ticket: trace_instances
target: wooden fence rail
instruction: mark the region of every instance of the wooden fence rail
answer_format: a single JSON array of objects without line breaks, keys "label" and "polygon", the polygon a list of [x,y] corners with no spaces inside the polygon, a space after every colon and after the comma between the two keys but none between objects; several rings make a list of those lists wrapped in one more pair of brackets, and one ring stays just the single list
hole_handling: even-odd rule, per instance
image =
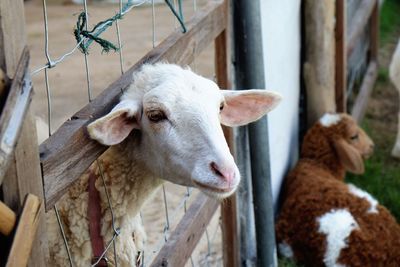
[{"label": "wooden fence rail", "polygon": [[222,1],[211,1],[202,10],[198,11],[194,17],[186,24],[188,31],[183,35],[178,29],[159,45],[145,56],[90,103],[74,115],[67,121],[47,140],[40,147],[40,153],[44,187],[46,210],[52,208],[58,199],[67,191],[69,187],[107,148],[90,139],[86,132],[86,125],[95,118],[103,115],[111,109],[117,102],[123,89],[129,86],[132,81],[132,74],[140,69],[141,65],[145,63],[155,63],[161,61],[173,62],[182,65],[189,64],[226,28],[226,4]]}]

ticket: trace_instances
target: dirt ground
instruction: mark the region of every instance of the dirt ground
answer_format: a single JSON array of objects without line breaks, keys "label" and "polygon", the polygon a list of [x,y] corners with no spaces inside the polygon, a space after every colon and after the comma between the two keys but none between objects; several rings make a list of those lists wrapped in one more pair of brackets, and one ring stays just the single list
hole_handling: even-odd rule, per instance
[{"label": "dirt ground", "polygon": [[[60,125],[88,102],[88,92],[84,57],[81,52],[77,51],[72,55],[67,57],[64,61],[48,71],[51,100],[51,131],[54,132]],[[152,11],[149,5],[135,8],[120,21],[123,57],[123,70],[127,69],[152,49]],[[52,60],[56,60],[60,57],[74,48],[76,42],[72,32],[76,23],[78,14],[84,9],[81,5],[66,5],[61,1],[55,1],[47,0],[48,19],[49,53]],[[119,53],[102,53],[98,45],[92,45],[88,58],[89,68],[90,86],[94,96],[98,94],[121,75]],[[29,46],[31,53],[31,70],[34,71],[46,64],[44,27],[42,1],[36,0],[26,1],[25,12]],[[148,238],[145,260],[146,266],[150,263],[164,242],[164,230],[166,221],[163,195],[161,189],[154,199],[149,202],[143,210],[142,215]],[[221,230],[219,226],[219,212],[217,212],[208,228],[208,238],[204,235],[192,258],[194,266],[222,266],[221,243]],[[187,193],[187,188],[166,183],[166,195],[170,224],[170,230],[174,228],[184,213],[184,204],[182,200]],[[163,4],[156,6],[155,46],[179,26],[167,7]],[[33,76],[35,95],[33,101],[33,108],[36,115],[47,121],[47,100],[44,70]],[[89,29],[98,22],[115,15],[118,9],[118,5],[102,4],[89,4]],[[214,77],[214,56],[212,46],[195,60],[197,61],[190,66],[199,73],[207,77]],[[117,44],[116,29],[114,25],[102,36]],[[190,18],[194,11],[192,1],[184,1],[184,12],[185,18]],[[187,207],[194,199],[198,192],[194,189],[187,201]],[[203,5],[205,1],[198,1],[198,9]],[[192,266],[191,260],[186,265]]]}]

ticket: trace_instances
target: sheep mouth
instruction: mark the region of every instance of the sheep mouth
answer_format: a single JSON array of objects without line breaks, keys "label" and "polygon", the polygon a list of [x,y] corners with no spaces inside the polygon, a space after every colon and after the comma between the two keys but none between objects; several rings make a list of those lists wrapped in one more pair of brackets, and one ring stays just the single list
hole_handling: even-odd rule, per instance
[{"label": "sheep mouth", "polygon": [[219,193],[224,194],[233,192],[235,188],[233,187],[222,188],[210,186],[211,185],[204,184],[197,181],[192,180],[195,185],[200,189],[202,189],[206,191],[210,191],[214,193]]}]

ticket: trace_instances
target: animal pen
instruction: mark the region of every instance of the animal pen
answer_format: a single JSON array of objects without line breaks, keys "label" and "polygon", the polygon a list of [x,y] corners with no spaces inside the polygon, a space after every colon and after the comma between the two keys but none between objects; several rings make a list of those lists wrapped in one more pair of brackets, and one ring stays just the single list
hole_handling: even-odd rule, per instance
[{"label": "animal pen", "polygon": [[[52,46],[51,33],[61,30],[50,23],[60,15],[47,12],[51,7],[44,1],[40,11],[43,15],[40,29],[34,29],[34,34],[44,35],[44,46],[37,50],[45,56],[30,66],[25,29],[32,23],[24,21],[24,4],[22,0],[1,0],[0,5],[0,65],[6,75],[4,82],[9,94],[0,117],[0,183],[2,187],[0,209],[8,216],[0,216],[0,223],[6,222],[8,226],[5,232],[13,234],[0,240],[0,263],[9,266],[35,266],[46,266],[45,259],[48,250],[45,221],[45,212],[56,210],[57,202],[88,167],[107,149],[87,136],[86,127],[92,120],[105,114],[117,103],[122,92],[130,84],[132,75],[144,64],[166,61],[180,65],[190,65],[195,70],[204,53],[214,50],[215,72],[215,78],[220,88],[254,88],[259,85],[233,79],[234,72],[242,71],[244,65],[250,63],[243,59],[242,65],[231,66],[232,39],[237,47],[240,41],[231,36],[230,26],[243,27],[241,34],[246,32],[245,25],[231,19],[231,1],[226,0],[200,1],[167,1],[170,7],[158,5],[155,0],[135,1],[119,1],[119,6],[112,6],[117,14],[93,19],[91,11],[94,7],[83,2],[80,8],[80,17],[67,7],[74,22],[61,26],[70,32],[64,42],[73,40],[74,45],[54,55],[48,51]],[[240,187],[238,194],[220,203],[201,194],[194,190],[182,188],[178,191],[179,199],[171,201],[170,185],[166,185],[157,196],[158,213],[163,213],[163,220],[157,222],[158,230],[151,229],[150,235],[155,235],[156,242],[150,243],[140,261],[143,266],[216,266],[236,266],[255,263],[255,256],[273,258],[274,241],[273,234],[269,238],[268,249],[273,252],[267,256],[254,252],[254,245],[260,236],[249,223],[253,208],[250,184],[250,194]],[[336,0],[335,48],[333,88],[329,88],[329,101],[336,105],[336,111],[351,110],[357,120],[361,120],[377,71],[377,46],[379,8],[377,0]],[[80,54],[79,50],[85,50],[90,43],[93,50],[98,44],[88,39],[93,25],[99,23],[97,30],[104,31],[104,36],[93,36],[108,49],[114,45],[117,51],[118,63],[111,66],[118,71],[118,77],[107,88],[95,86],[99,75],[94,74],[95,65],[99,65],[103,56],[96,52]],[[124,19],[134,16],[137,9],[146,2],[151,5],[146,13],[151,25],[140,30],[152,33],[145,36],[140,44],[133,44],[134,49],[144,43],[149,45],[151,50],[134,63],[127,57],[130,46],[126,40],[136,34],[134,25],[124,31],[119,15],[124,13]],[[40,108],[47,113],[49,138],[38,146],[36,136],[35,119],[30,102],[33,92],[32,79],[37,95],[42,95]],[[225,135],[232,152],[251,175],[248,153],[249,145],[238,142],[241,137],[248,137],[249,133],[243,131],[234,136],[233,130],[225,128]],[[82,89],[73,101],[86,105],[78,111],[73,102],[73,114],[64,114],[53,107],[57,104],[64,105],[63,97],[76,88],[69,88],[71,81],[81,79]],[[160,41],[157,35],[157,15],[160,8],[166,9],[174,25],[171,29],[163,25],[158,26],[173,32]],[[57,71],[73,57],[80,56],[78,65],[68,65],[72,69],[81,69],[71,76]],[[114,239],[105,241],[110,250],[114,250],[113,241],[118,242],[118,225],[113,225]],[[272,207],[265,227],[273,230],[273,214]],[[235,9],[247,9],[251,4],[243,0]],[[78,16],[80,20],[76,27],[80,30],[74,38],[72,32]],[[65,84],[66,92],[57,92],[53,87]],[[258,33],[247,32],[248,43]],[[317,103],[307,102],[312,109],[325,103]],[[317,88],[312,90],[317,91],[321,99],[325,94]],[[4,91],[0,90],[0,107],[4,95]],[[57,121],[53,118],[54,114],[64,119]],[[222,243],[216,241],[222,231]],[[196,253],[196,247],[203,246],[203,250]],[[193,15],[190,19],[186,15],[189,10]],[[58,40],[53,46],[62,46]],[[103,75],[107,75],[112,70],[106,70]],[[366,46],[362,45],[365,40],[369,40]],[[112,213],[112,202],[108,211]],[[218,210],[222,213],[219,219]]]},{"label": "animal pen", "polygon": [[[12,242],[6,266],[24,266],[28,262],[29,266],[46,266],[45,259],[48,250],[46,238],[45,213],[53,210],[57,213],[57,202],[80,176],[107,148],[89,139],[85,128],[89,122],[109,111],[117,102],[122,91],[130,84],[132,75],[143,64],[164,61],[185,66],[193,63],[191,67],[196,68],[196,57],[214,43],[216,81],[221,88],[229,88],[228,53],[229,49],[227,40],[228,6],[226,1],[208,1],[198,10],[196,0],[193,1],[193,17],[184,22],[181,3],[167,1],[173,14],[178,18],[172,33],[156,46],[155,34],[156,6],[154,1],[144,1],[138,4],[129,1],[124,4],[119,0],[119,11],[114,18],[122,15],[129,16],[128,12],[135,9],[137,5],[149,2],[152,6],[152,38],[153,49],[127,70],[124,65],[124,33],[120,31],[119,17],[111,22],[106,20],[99,24],[98,31],[105,31],[112,23],[116,36],[121,76],[97,96],[93,97],[92,82],[95,78],[90,73],[90,59],[95,56],[83,52],[82,61],[85,67],[88,103],[53,132],[52,119],[52,89],[49,72],[65,62],[72,55],[92,43],[83,33],[75,38],[81,38],[73,48],[60,56],[52,57],[49,52],[49,35],[48,4],[43,0],[43,19],[45,42],[44,50],[46,63],[41,67],[29,67],[29,52],[26,46],[26,39],[24,15],[24,5],[22,1],[2,1],[0,5],[2,44],[0,55],[2,66],[8,77],[13,77],[7,102],[3,110],[1,120],[1,170],[9,170],[1,175],[3,200],[10,215],[10,232],[14,224],[18,225],[14,237],[0,243]],[[183,196],[172,211],[166,198],[168,191],[163,187],[163,209],[165,213],[165,220],[154,254],[146,252],[141,259],[141,264],[147,266],[170,266],[197,265],[192,257],[192,253],[201,238],[205,239],[206,252],[198,262],[202,265],[210,265],[211,245],[218,231],[222,230],[224,247],[215,253],[223,257],[223,266],[235,266],[237,245],[235,208],[230,198],[221,203],[221,222],[211,232],[207,229],[209,222],[220,206],[220,203],[201,194],[194,194],[191,189],[185,189]],[[30,103],[33,93],[31,78],[43,75],[47,94],[48,124],[49,137],[39,147],[36,140],[35,120]],[[118,242],[118,225],[113,225],[114,235],[113,240],[105,240],[106,249],[116,249],[114,241]],[[84,0],[82,7],[86,20],[90,21],[90,8]],[[232,134],[230,129],[224,129],[230,148],[233,147]],[[90,31],[88,22],[86,25],[81,24],[80,30],[86,33]],[[7,206],[16,211],[24,210],[15,223],[16,216]],[[2,249],[2,259],[7,257],[6,249]],[[185,213],[179,222],[178,213]],[[112,215],[112,202],[108,208]],[[65,239],[66,249],[69,241]]]}]

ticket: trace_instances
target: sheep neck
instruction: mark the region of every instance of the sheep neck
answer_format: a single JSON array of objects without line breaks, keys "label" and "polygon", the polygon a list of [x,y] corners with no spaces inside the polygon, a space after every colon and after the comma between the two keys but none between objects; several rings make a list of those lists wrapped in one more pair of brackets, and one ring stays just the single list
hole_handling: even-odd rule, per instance
[{"label": "sheep neck", "polygon": [[[136,216],[140,211],[146,200],[150,198],[163,182],[159,179],[137,158],[139,156],[126,150],[130,147],[125,144],[110,147],[99,159],[99,160],[103,170],[105,181],[114,210],[114,214],[119,214],[119,210],[121,211],[120,215],[125,214],[131,216]],[[103,186],[101,179],[97,179],[96,186],[101,194],[102,206],[105,210],[108,206],[108,202],[106,197],[102,188]],[[98,168],[96,172],[99,178],[100,174]]]}]

